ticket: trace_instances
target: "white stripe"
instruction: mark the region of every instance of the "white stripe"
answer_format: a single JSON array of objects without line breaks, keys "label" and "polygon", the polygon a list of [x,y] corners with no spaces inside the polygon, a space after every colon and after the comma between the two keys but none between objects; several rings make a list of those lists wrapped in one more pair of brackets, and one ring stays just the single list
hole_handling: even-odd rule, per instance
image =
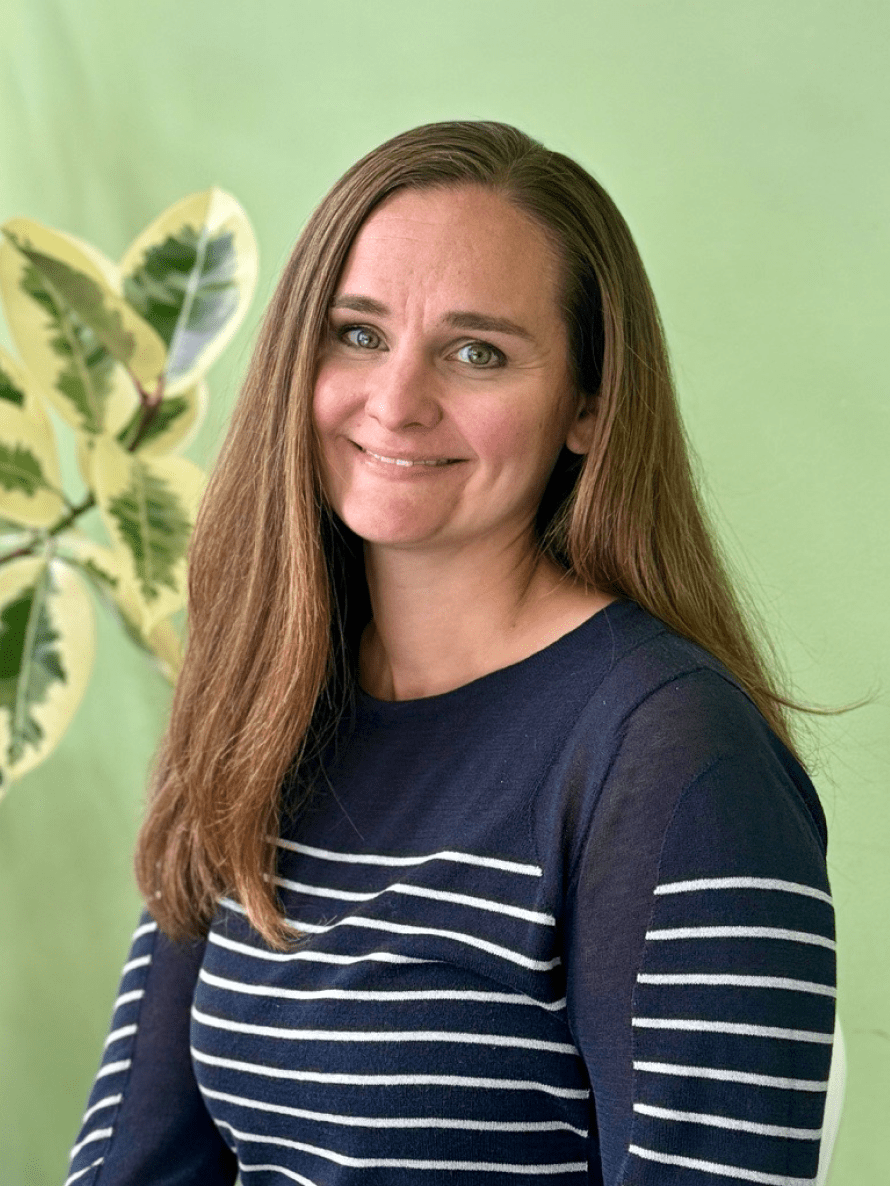
[{"label": "white stripe", "polygon": [[109,1033],[105,1041],[103,1050],[115,1042],[131,1036],[137,1032],[138,1027],[135,1023],[120,1028]]},{"label": "white stripe", "polygon": [[70,1160],[73,1161],[84,1147],[93,1142],[104,1139],[111,1136],[113,1131],[112,1126],[94,1131],[71,1149]]},{"label": "white stripe", "polygon": [[836,989],[830,985],[782,977],[737,975],[731,974],[646,974],[640,973],[637,977],[637,983],[658,984],[675,984],[720,985],[744,987],[758,987],[802,991],[834,998],[837,994]]},{"label": "white stripe", "polygon": [[150,965],[153,957],[149,954],[129,961],[124,966],[121,975],[124,976],[131,971],[141,967]]},{"label": "white stripe", "polygon": [[317,1184],[303,1175],[290,1170],[285,1167],[270,1163],[247,1163],[239,1159],[239,1165],[238,1167],[240,1172],[269,1171],[282,1175],[304,1186],[317,1186]]},{"label": "white stripe", "polygon": [[133,1002],[140,999],[144,996],[145,989],[138,989],[120,995],[114,1002],[113,1011],[115,1011],[122,1006]]},{"label": "white stripe", "polygon": [[705,878],[667,883],[655,887],[653,893],[657,895],[690,892],[702,890],[748,888],[788,892],[810,897],[832,904],[832,897],[827,893],[810,886],[780,879],[756,877],[731,876],[719,878]]},{"label": "white stripe", "polygon": [[737,1034],[743,1036],[776,1038],[796,1041],[829,1044],[833,1042],[833,1033],[795,1030],[776,1027],[737,1023],[707,1021],[692,1019],[635,1018],[632,1019],[632,1026],[645,1028]]},{"label": "white stripe", "polygon": [[683,927],[649,931],[644,935],[647,940],[699,939],[727,937],[740,938],[773,938],[823,946],[835,951],[835,942],[823,936],[816,934],[779,928],[755,926],[703,926],[699,927]]},{"label": "white stripe", "polygon": [[[314,924],[297,920],[286,918],[285,922],[287,926],[301,933],[318,934],[325,934],[339,925],[350,922],[352,918],[348,918],[329,924]],[[231,911],[246,917],[246,911],[242,905],[233,899],[224,897],[219,899],[219,905]]]},{"label": "white stripe", "polygon": [[156,922],[152,921],[142,925],[133,932],[132,941],[134,942],[143,936],[150,933],[157,931],[158,927]]},{"label": "white stripe", "polygon": [[556,921],[553,915],[491,900],[475,896],[436,890],[424,887],[407,884],[396,884],[388,888],[395,892],[468,906],[514,917],[539,924],[554,926]]},{"label": "white stripe", "polygon": [[96,1076],[97,1080],[108,1075],[129,1069],[132,1060],[126,1059],[107,1064],[100,1069]]},{"label": "white stripe", "polygon": [[388,1002],[400,1002],[426,1000],[447,1000],[459,1002],[471,1001],[492,1004],[512,1004],[539,1007],[549,1011],[558,1011],[566,1006],[566,998],[553,1002],[540,1002],[523,994],[461,990],[428,990],[394,991],[329,989],[309,990],[286,989],[258,984],[251,984],[218,977],[202,968],[198,977],[204,982],[214,987],[247,995],[299,1000],[331,999]]},{"label": "white stripe", "polygon": [[315,1155],[339,1165],[365,1169],[380,1168],[482,1172],[554,1174],[587,1171],[588,1161],[553,1164],[516,1164],[508,1163],[388,1158],[356,1158],[324,1148],[284,1138],[244,1132],[237,1129],[227,1121],[217,1120],[217,1126],[227,1128],[237,1140],[275,1145]]},{"label": "white stripe", "polygon": [[65,1181],[64,1186],[71,1186],[71,1184],[75,1182],[91,1170],[103,1163],[104,1158],[99,1158],[88,1166],[81,1170],[69,1176]]},{"label": "white stripe", "polygon": [[665,1164],[676,1165],[746,1181],[758,1182],[764,1186],[815,1186],[815,1179],[794,1177],[773,1174],[717,1163],[674,1155],[665,1154],[631,1145],[628,1151],[642,1158]]},{"label": "white stripe", "polygon": [[[545,961],[532,959],[519,952],[503,947],[480,938],[444,929],[419,927],[359,916],[348,916],[331,924],[321,925],[304,923],[298,920],[286,919],[287,925],[299,932],[322,934],[341,926],[351,926],[406,935],[431,936],[444,938],[482,950],[510,962],[534,971],[548,971],[562,963],[558,957]],[[220,904],[242,915],[246,913],[240,904],[228,898],[221,898]]]},{"label": "white stripe", "polygon": [[523,908],[480,897],[400,883],[394,883],[374,892],[361,893],[312,885],[277,877],[273,879],[278,886],[292,891],[320,897],[350,901],[370,901],[387,893],[396,893],[447,902],[511,916],[545,925],[555,925],[555,919],[552,915]]},{"label": "white stripe", "polygon": [[540,866],[495,858],[481,857],[477,855],[450,850],[445,850],[416,857],[401,857],[353,853],[322,849],[278,838],[274,842],[282,848],[321,859],[351,864],[374,864],[389,867],[417,866],[435,860],[443,860],[483,867],[528,876],[541,877],[543,872]]},{"label": "white stripe", "polygon": [[122,1093],[103,1098],[87,1110],[82,1119],[82,1125],[86,1123],[96,1112],[106,1107],[112,1106],[121,1102],[123,1098]]},{"label": "white stripe", "polygon": [[825,1092],[828,1085],[827,1081],[816,1081],[793,1079],[722,1069],[697,1066],[687,1066],[657,1062],[633,1061],[633,1069],[654,1073],[742,1083],[758,1086],[765,1086],[783,1089],[817,1092]]},{"label": "white stripe", "polygon": [[821,1129],[792,1128],[746,1121],[724,1116],[680,1111],[636,1103],[632,1107],[637,1113],[663,1119],[689,1122],[736,1131],[750,1132],[758,1135],[771,1136],[788,1139],[819,1140],[822,1134]]},{"label": "white stripe", "polygon": [[199,1023],[229,1032],[244,1033],[290,1041],[309,1041],[371,1043],[414,1042],[474,1044],[496,1047],[507,1047],[578,1055],[575,1045],[509,1035],[466,1033],[454,1031],[367,1031],[298,1029],[257,1025],[232,1021],[208,1015],[193,1006],[192,1017]]},{"label": "white stripe", "polygon": [[588,1099],[589,1089],[564,1088],[544,1083],[532,1081],[446,1075],[364,1075],[292,1070],[207,1055],[192,1046],[191,1057],[197,1062],[272,1078],[321,1083],[362,1086],[440,1086],[506,1090],[534,1090],[565,1099]]},{"label": "white stripe", "polygon": [[536,960],[516,951],[490,942],[480,938],[445,929],[420,927],[403,924],[389,923],[383,920],[360,917],[341,920],[334,926],[345,924],[373,930],[380,930],[403,935],[429,936],[448,939],[483,951],[517,965],[536,971],[548,971],[561,964],[559,956],[548,960]]},{"label": "white stripe", "polygon": [[203,1087],[201,1091],[202,1096],[230,1103],[236,1106],[312,1120],[355,1127],[409,1129],[438,1129],[527,1133],[535,1132],[568,1131],[584,1139],[588,1136],[587,1131],[579,1129],[563,1121],[520,1122],[495,1122],[443,1117],[398,1117],[380,1116],[370,1117],[320,1112],[269,1103],[216,1091]]},{"label": "white stripe", "polygon": [[307,961],[343,965],[348,965],[368,961],[412,965],[437,962],[435,961],[388,952],[371,952],[359,955],[347,955],[309,950],[299,950],[292,952],[279,952],[259,948],[238,942],[211,930],[208,936],[210,943],[247,955],[271,961]]}]

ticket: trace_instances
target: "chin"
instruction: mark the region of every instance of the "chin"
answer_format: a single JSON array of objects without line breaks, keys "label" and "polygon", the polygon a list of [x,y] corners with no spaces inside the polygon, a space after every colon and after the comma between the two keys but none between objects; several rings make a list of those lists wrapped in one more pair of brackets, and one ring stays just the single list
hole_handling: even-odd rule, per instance
[{"label": "chin", "polygon": [[378,545],[406,546],[423,543],[435,534],[435,528],[431,525],[420,524],[415,521],[406,521],[396,516],[340,515],[343,521],[352,532],[366,543]]}]

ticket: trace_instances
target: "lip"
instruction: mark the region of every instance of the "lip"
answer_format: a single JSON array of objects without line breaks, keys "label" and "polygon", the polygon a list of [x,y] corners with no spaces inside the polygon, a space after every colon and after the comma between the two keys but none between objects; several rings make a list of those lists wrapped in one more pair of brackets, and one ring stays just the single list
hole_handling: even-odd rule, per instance
[{"label": "lip", "polygon": [[442,468],[456,463],[463,459],[422,456],[417,454],[393,453],[375,450],[352,441],[351,443],[364,455],[382,464],[403,469],[429,469]]}]

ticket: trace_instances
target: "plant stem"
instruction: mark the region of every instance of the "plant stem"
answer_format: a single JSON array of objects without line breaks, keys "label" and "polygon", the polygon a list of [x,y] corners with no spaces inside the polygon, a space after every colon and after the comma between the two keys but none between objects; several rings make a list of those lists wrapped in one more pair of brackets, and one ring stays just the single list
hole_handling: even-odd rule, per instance
[{"label": "plant stem", "polygon": [[54,537],[66,529],[83,513],[95,506],[96,500],[93,494],[89,493],[81,503],[72,507],[69,511],[50,528],[43,532],[29,543],[0,556],[0,565],[19,557],[30,555],[49,538]]},{"label": "plant stem", "polygon": [[162,399],[164,386],[164,378],[162,374],[155,392],[150,395],[137,385],[143,407],[143,415],[135,435],[127,447],[128,451],[133,452],[138,446],[156,415]]},{"label": "plant stem", "polygon": [[[56,536],[66,529],[81,515],[96,505],[95,495],[90,491],[80,504],[75,505],[52,526],[33,538],[29,543],[0,556],[0,566],[19,557],[31,555],[50,538]],[[133,439],[126,447],[127,451],[134,452],[155,416],[162,400],[164,385],[164,377],[162,376],[155,391],[149,394],[134,379],[143,409],[143,415]]]}]

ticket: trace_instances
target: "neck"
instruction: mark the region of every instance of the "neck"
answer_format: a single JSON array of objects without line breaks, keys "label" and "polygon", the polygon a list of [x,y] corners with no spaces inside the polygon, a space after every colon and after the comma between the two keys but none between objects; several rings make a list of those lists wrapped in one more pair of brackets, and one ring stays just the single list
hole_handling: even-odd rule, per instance
[{"label": "neck", "polygon": [[374,618],[363,634],[359,658],[359,679],[363,688],[380,699],[403,700],[441,694],[530,656],[580,624],[612,599],[589,589],[527,547],[505,551],[493,566],[490,552],[483,558],[470,549],[418,555],[407,550],[375,548],[366,544],[364,558]]}]

